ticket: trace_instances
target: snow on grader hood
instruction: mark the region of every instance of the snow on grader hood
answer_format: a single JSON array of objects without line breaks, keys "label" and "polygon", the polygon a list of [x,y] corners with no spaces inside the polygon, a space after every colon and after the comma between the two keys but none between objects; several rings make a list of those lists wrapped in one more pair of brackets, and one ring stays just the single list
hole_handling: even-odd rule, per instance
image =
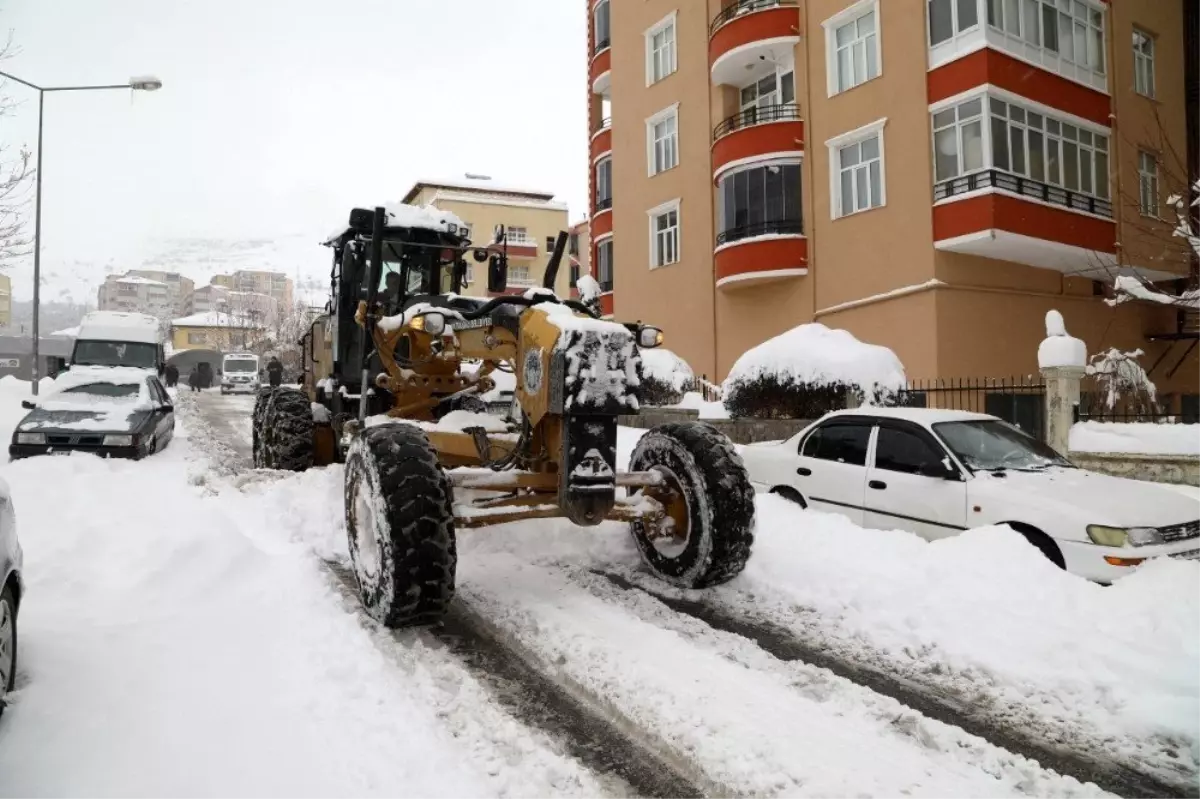
[{"label": "snow on grader hood", "polygon": [[[349,548],[364,607],[371,616],[391,628],[435,622],[451,608],[455,587],[456,531],[559,517],[586,528],[608,521],[625,522],[650,571],[679,587],[700,588],[725,582],[740,573],[751,551],[755,493],[729,438],[703,423],[669,424],[647,431],[626,468],[616,460],[618,416],[638,413],[642,347],[658,347],[664,339],[658,328],[602,320],[594,307],[557,297],[552,289],[568,235],[559,236],[542,287],[516,296],[506,294],[507,248],[503,227],[489,246],[471,244],[459,225],[422,225],[412,214],[393,214],[391,227],[383,207],[372,213],[356,208],[347,229],[334,239],[333,293],[328,312],[305,336],[305,388],[262,390],[254,412],[255,465],[293,471],[335,460],[345,461],[345,508]],[[480,398],[493,388],[497,371],[515,375],[514,404],[505,418],[490,414]],[[466,257],[488,262],[489,300],[459,296],[467,272]]]}]

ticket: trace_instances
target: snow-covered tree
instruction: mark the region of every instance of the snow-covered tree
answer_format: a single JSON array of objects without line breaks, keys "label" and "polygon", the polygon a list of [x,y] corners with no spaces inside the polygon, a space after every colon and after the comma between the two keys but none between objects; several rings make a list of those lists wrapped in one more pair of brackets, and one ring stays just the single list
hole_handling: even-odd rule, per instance
[{"label": "snow-covered tree", "polygon": [[1138,360],[1145,353],[1140,349],[1124,352],[1112,347],[1106,351],[1093,356],[1087,367],[1087,374],[1092,378],[1096,397],[1102,404],[1101,412],[1115,410],[1119,404],[1124,404],[1128,410],[1137,413],[1157,413],[1156,387]]},{"label": "snow-covered tree", "polygon": [[[15,150],[7,144],[0,143],[0,269],[31,252],[31,240],[26,232],[25,210],[28,203],[34,171],[31,165],[31,151],[23,146]],[[5,83],[0,85],[0,118],[10,115],[16,106],[9,94]],[[11,30],[0,50],[0,63],[13,55]]]}]

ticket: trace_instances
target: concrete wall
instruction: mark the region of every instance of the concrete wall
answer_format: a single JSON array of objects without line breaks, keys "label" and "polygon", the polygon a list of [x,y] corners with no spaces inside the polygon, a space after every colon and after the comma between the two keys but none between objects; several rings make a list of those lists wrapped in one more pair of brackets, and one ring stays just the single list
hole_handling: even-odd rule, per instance
[{"label": "concrete wall", "polygon": [[1200,486],[1200,457],[1193,456],[1128,454],[1124,453],[1090,453],[1072,452],[1069,457],[1071,461],[1082,468],[1114,476],[1161,483]]},{"label": "concrete wall", "polygon": [[621,425],[643,429],[649,429],[663,424],[700,421],[710,425],[726,435],[736,444],[746,444],[787,439],[804,429],[815,420],[710,419],[699,420],[698,410],[652,408],[630,416],[621,416],[618,421]]}]

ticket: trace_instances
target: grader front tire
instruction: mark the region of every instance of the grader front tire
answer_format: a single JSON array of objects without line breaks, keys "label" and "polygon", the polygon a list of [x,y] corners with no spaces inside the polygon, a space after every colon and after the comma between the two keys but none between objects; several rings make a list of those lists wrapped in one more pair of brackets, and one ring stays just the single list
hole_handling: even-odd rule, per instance
[{"label": "grader front tire", "polygon": [[268,408],[275,392],[270,388],[260,388],[257,393],[255,405],[252,414],[252,442],[253,462],[256,469],[265,467],[263,460],[262,446],[264,434],[263,425]]},{"label": "grader front tire", "polygon": [[263,415],[260,435],[261,463],[267,468],[289,471],[303,471],[313,466],[315,445],[314,438],[314,423],[311,405],[307,395],[301,391],[293,389],[275,389]]},{"label": "grader front tire", "polygon": [[436,623],[445,613],[455,593],[456,550],[451,486],[428,439],[419,428],[403,424],[367,428],[351,446],[346,465],[345,510],[350,553],[360,592],[360,599],[369,616],[387,627],[392,628]]},{"label": "grader front tire", "polygon": [[647,489],[647,494],[665,504],[668,514],[666,524],[631,523],[631,532],[644,561],[659,578],[684,588],[702,588],[727,582],[742,572],[751,552],[755,514],[754,491],[743,464],[729,439],[711,426],[703,423],[664,424],[649,430],[638,442],[630,462],[631,471],[658,471],[666,477],[664,489]]}]

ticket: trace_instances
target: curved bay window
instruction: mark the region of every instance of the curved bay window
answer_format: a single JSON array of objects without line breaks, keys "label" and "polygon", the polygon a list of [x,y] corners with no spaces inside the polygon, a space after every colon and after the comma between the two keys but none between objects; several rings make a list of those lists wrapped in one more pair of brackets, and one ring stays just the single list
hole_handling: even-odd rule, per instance
[{"label": "curved bay window", "polygon": [[799,235],[803,233],[801,206],[801,179],[799,162],[766,164],[728,173],[721,178],[718,185],[720,227],[716,242],[720,245],[754,237],[769,235]]}]

